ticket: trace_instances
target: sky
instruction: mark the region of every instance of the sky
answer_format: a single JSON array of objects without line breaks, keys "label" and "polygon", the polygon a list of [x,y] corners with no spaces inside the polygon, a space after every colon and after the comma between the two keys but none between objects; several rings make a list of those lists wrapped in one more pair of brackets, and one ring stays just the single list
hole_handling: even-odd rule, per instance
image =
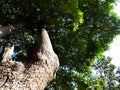
[{"label": "sky", "polygon": [[116,4],[113,11],[117,13],[118,16],[120,16],[120,9],[119,11],[120,7],[120,2],[117,2],[117,6]]},{"label": "sky", "polygon": [[[106,56],[108,56],[112,57],[112,59],[111,63],[117,66],[117,67],[120,66],[120,35],[116,36],[116,37],[110,45],[110,49],[108,51],[104,52],[105,57]],[[117,6],[115,6],[114,11],[115,12],[116,12],[119,17],[120,15],[120,2],[117,2]]]}]

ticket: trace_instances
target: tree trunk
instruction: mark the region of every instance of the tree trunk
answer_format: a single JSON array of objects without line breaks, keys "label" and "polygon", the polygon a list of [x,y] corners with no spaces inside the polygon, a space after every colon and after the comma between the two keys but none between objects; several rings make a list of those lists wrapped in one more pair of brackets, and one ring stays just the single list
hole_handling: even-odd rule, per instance
[{"label": "tree trunk", "polygon": [[35,45],[34,51],[32,51],[31,56],[29,58],[28,62],[26,63],[19,62],[15,61],[11,61],[1,62],[0,65],[0,90],[44,90],[44,89],[48,84],[49,82],[55,78],[56,73],[59,66],[59,61],[57,56],[54,52],[48,34],[46,30],[42,28],[39,33],[38,36],[38,38]]}]

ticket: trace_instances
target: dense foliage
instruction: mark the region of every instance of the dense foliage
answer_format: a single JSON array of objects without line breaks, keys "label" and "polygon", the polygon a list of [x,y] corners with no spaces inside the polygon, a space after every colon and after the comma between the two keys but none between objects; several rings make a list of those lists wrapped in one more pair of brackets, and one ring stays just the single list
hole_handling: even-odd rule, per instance
[{"label": "dense foliage", "polygon": [[52,90],[72,90],[76,88],[77,89],[86,90],[89,86],[93,85],[96,79],[95,77],[91,75],[92,69],[91,69],[94,62],[95,57],[102,57],[102,53],[103,51],[108,49],[108,45],[113,39],[116,35],[120,33],[120,22],[115,13],[112,12],[113,7],[113,3],[117,0],[63,0],[30,0],[0,0],[0,22],[1,26],[7,25],[10,24],[23,23],[26,25],[20,30],[15,32],[8,36],[1,39],[0,41],[1,49],[5,46],[9,44],[14,44],[15,46],[15,60],[27,60],[28,55],[32,52],[30,48],[33,47],[36,39],[38,23],[40,20],[45,21],[51,40],[53,44],[54,49],[58,55],[60,60],[60,65],[59,71],[57,75],[57,77],[47,88],[47,89]]}]

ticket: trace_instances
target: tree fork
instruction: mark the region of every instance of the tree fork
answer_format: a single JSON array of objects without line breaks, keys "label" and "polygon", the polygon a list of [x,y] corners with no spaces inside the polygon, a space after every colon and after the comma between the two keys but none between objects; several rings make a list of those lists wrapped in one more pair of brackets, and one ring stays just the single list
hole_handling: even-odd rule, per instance
[{"label": "tree fork", "polygon": [[59,60],[52,47],[51,40],[50,42],[49,36],[46,30],[44,27],[40,27],[39,29],[37,41],[36,41],[34,49],[31,54],[27,62],[25,63],[20,62],[16,61],[11,61],[1,62],[0,65],[0,90],[44,90],[44,89],[48,84],[48,83],[54,79],[59,66]]}]

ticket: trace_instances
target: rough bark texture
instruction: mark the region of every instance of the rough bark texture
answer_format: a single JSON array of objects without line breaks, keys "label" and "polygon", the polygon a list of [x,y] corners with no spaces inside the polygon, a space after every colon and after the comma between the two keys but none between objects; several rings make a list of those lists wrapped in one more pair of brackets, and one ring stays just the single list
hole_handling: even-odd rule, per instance
[{"label": "rough bark texture", "polygon": [[54,52],[48,35],[46,30],[45,29],[41,29],[38,35],[38,38],[36,42],[34,51],[32,52],[30,57],[27,63],[24,63],[15,61],[11,61],[1,62],[0,65],[0,90],[44,90],[44,89],[48,84],[49,82],[55,78],[56,72],[59,66],[59,61],[57,56]]}]

